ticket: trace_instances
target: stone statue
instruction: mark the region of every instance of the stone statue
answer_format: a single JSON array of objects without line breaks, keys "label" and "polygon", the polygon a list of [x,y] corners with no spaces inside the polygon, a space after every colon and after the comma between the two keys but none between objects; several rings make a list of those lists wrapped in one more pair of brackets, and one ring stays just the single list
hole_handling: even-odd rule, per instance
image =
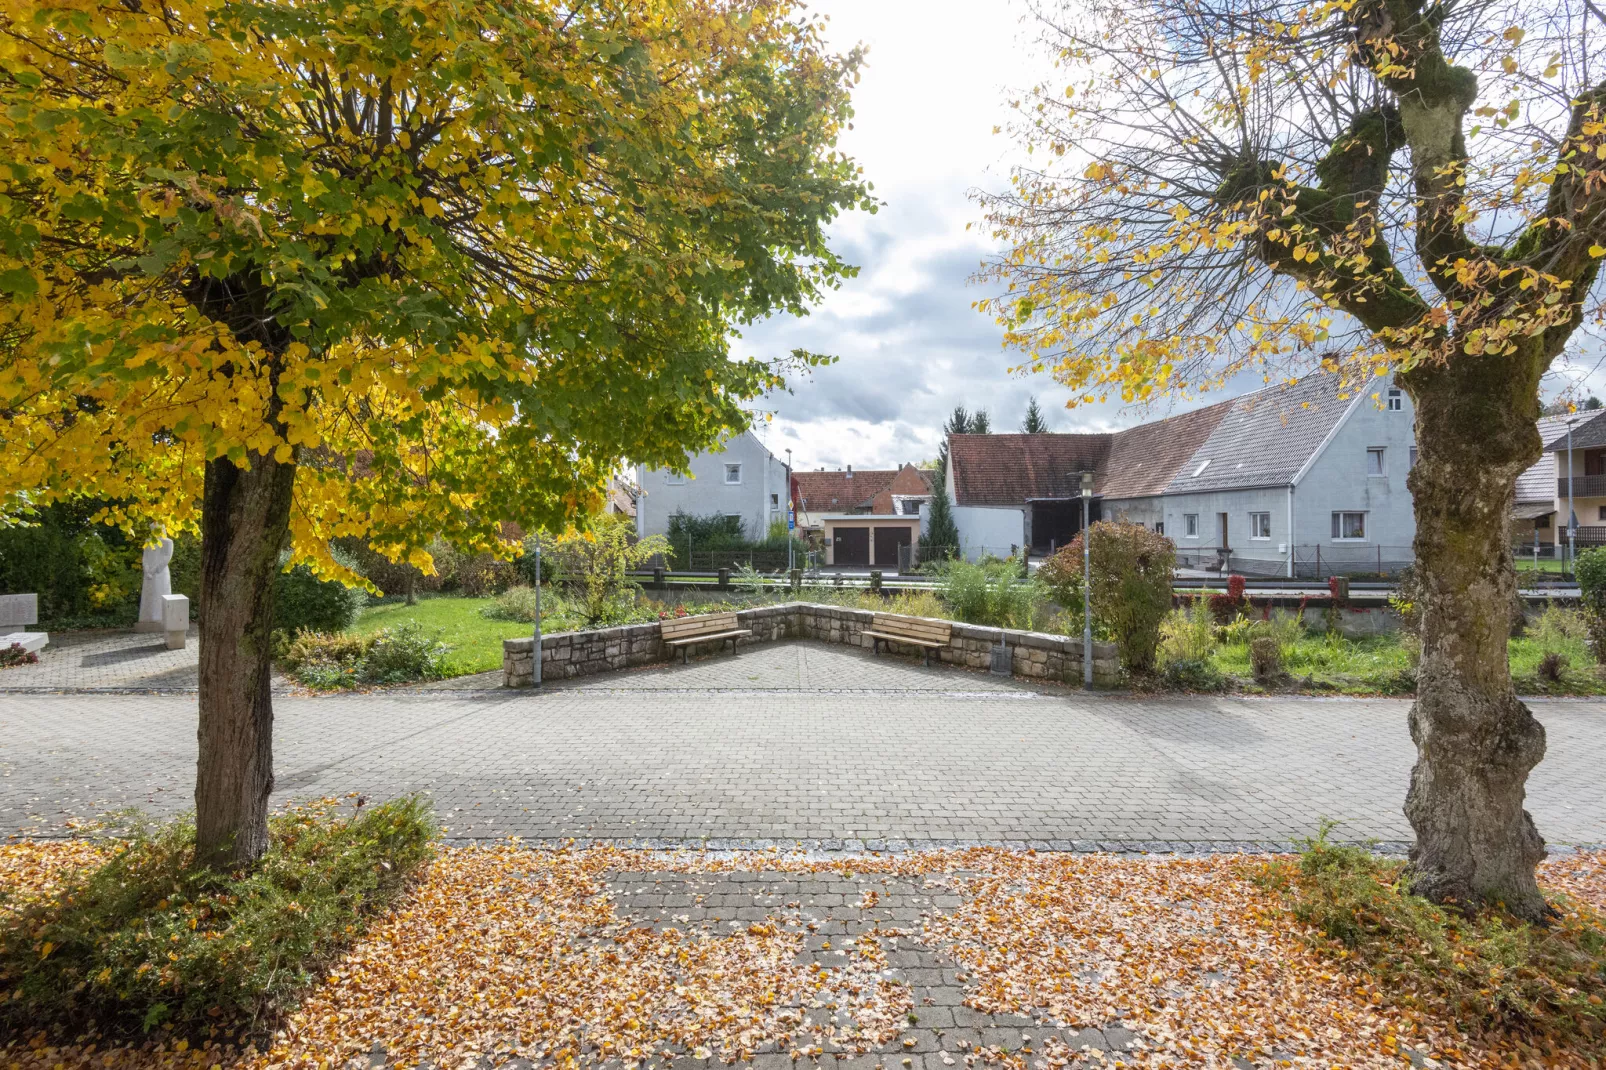
[{"label": "stone statue", "polygon": [[144,549],[142,556],[142,569],[143,573],[139,615],[136,632],[164,632],[163,617],[163,597],[171,593],[171,579],[169,569],[169,562],[173,554],[174,546],[172,539],[163,538],[157,543]]}]

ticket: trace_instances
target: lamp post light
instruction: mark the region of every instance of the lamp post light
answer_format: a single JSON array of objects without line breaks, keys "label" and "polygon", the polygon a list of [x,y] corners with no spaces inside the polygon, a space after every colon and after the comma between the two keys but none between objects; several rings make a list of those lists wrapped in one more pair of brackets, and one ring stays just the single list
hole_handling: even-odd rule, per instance
[{"label": "lamp post light", "polygon": [[1091,615],[1090,515],[1090,503],[1093,495],[1094,475],[1089,471],[1083,471],[1080,477],[1080,485],[1082,505],[1082,538],[1084,550],[1084,620],[1083,643],[1083,667],[1084,687],[1091,690],[1093,682],[1093,660]]},{"label": "lamp post light", "polygon": [[535,536],[534,561],[534,587],[535,617],[533,637],[533,671],[532,680],[533,686],[540,686],[542,682],[542,645],[540,593],[541,589],[541,542],[539,532]]},{"label": "lamp post light", "polygon": [[1569,516],[1568,521],[1568,567],[1575,571],[1576,553],[1576,534],[1577,520],[1574,503],[1574,462],[1572,442],[1572,431],[1575,417],[1567,417],[1568,493]]}]

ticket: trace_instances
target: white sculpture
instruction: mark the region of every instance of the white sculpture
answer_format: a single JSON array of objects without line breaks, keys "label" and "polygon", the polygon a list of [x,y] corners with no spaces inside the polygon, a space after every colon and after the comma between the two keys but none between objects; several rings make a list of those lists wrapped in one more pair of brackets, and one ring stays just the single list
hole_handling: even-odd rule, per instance
[{"label": "white sculpture", "polygon": [[169,562],[173,554],[173,541],[164,537],[157,543],[144,549],[142,556],[142,569],[143,573],[139,615],[135,632],[164,632],[163,598],[171,594],[171,579],[169,569]]}]

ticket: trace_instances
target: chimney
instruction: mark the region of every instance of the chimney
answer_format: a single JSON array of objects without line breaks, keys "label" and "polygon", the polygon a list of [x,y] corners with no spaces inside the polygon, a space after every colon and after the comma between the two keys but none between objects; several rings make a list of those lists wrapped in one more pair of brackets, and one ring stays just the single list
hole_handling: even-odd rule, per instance
[{"label": "chimney", "polygon": [[851,480],[853,476],[851,464],[846,466],[846,477],[844,478]]}]

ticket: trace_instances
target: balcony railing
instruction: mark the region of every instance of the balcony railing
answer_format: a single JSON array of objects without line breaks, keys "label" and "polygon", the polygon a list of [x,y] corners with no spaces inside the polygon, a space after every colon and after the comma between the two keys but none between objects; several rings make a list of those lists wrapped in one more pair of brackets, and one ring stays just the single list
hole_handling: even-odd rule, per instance
[{"label": "balcony railing", "polygon": [[[1575,475],[1571,480],[1571,494],[1575,497],[1595,497],[1606,496],[1606,475]],[[1558,497],[1564,500],[1569,496],[1569,479],[1561,476],[1558,480]]]}]

